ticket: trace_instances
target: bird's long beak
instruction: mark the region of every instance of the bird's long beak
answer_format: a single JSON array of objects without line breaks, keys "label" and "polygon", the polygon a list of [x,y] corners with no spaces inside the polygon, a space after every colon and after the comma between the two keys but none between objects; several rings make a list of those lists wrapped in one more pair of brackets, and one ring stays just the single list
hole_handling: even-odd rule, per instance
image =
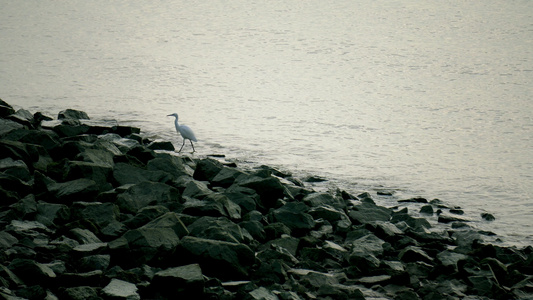
[{"label": "bird's long beak", "polygon": [[174,116],[172,114],[168,114],[170,115],[166,115],[169,116]]}]

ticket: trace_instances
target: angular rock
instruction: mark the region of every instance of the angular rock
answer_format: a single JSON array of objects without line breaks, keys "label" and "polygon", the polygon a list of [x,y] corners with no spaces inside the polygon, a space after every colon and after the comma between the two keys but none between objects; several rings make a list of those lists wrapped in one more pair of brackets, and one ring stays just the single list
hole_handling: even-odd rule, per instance
[{"label": "angular rock", "polygon": [[150,287],[156,293],[166,298],[197,297],[203,294],[204,290],[204,277],[199,264],[191,264],[182,266],[165,269],[155,273],[152,281]]},{"label": "angular rock", "polygon": [[417,262],[419,261],[427,263],[428,263],[432,264],[434,259],[430,256],[423,250],[419,247],[413,246],[408,246],[399,253],[398,258],[403,261],[406,262]]},{"label": "angular rock", "polygon": [[75,161],[71,161],[68,165],[67,175],[67,179],[73,180],[74,179],[84,178],[92,180],[96,183],[99,191],[101,192],[106,191],[112,189],[112,186],[109,182],[113,171],[112,167],[105,164],[98,164],[90,162]]},{"label": "angular rock", "polygon": [[182,159],[176,156],[171,155],[167,154],[157,154],[156,158],[148,161],[147,166],[147,170],[152,171],[162,171],[172,175],[174,179],[184,175],[191,177],[192,173],[188,167],[184,164]]},{"label": "angular rock", "polygon": [[27,284],[29,285],[38,284],[50,284],[52,280],[56,278],[57,276],[54,271],[45,265],[41,264],[29,259],[20,259],[16,258],[9,264],[8,268]]},{"label": "angular rock", "polygon": [[361,204],[354,206],[352,210],[348,214],[351,220],[355,224],[363,224],[370,223],[378,221],[389,221],[391,218],[391,210],[368,202],[365,202]]},{"label": "angular rock", "polygon": [[71,213],[73,218],[82,220],[89,221],[98,226],[98,229],[102,229],[119,218],[119,210],[118,206],[112,203],[88,202],[74,202],[71,208]]},{"label": "angular rock", "polygon": [[190,236],[185,236],[180,243],[181,257],[187,257],[186,261],[198,263],[207,276],[214,276],[223,280],[242,278],[248,278],[251,266],[255,263],[255,254],[249,247],[243,244],[199,238]]},{"label": "angular rock", "polygon": [[300,202],[289,202],[280,208],[273,211],[272,215],[275,221],[282,223],[289,227],[293,232],[294,230],[301,231],[310,230],[315,226],[315,222],[312,216],[306,213],[309,209],[306,205]]},{"label": "angular rock", "polygon": [[241,171],[235,168],[234,168],[223,166],[223,168],[212,178],[211,182],[213,186],[217,186],[227,188],[231,186],[235,181],[237,177],[244,174],[245,173]]},{"label": "angular rock", "polygon": [[329,206],[333,207],[338,210],[342,210],[346,208],[346,204],[342,198],[333,196],[329,193],[312,193],[304,197],[302,201],[306,204],[311,207],[325,206]]},{"label": "angular rock", "polygon": [[94,300],[101,299],[98,295],[98,293],[97,288],[88,286],[75,286],[77,287],[73,287],[63,288],[60,293],[61,299],[74,300]]},{"label": "angular rock", "polygon": [[135,284],[125,281],[117,279],[112,279],[110,283],[102,289],[101,294],[106,298],[115,299],[119,299],[136,300],[141,299],[137,291],[138,290]]},{"label": "angular rock", "polygon": [[86,112],[80,111],[81,110],[69,109],[65,109],[67,110],[60,111],[58,114],[58,118],[59,120],[68,119],[73,119],[77,120],[84,119],[90,119]]},{"label": "angular rock", "polygon": [[265,209],[272,208],[274,207],[278,199],[283,199],[285,193],[285,189],[277,178],[273,177],[269,177],[265,178],[260,177],[251,175],[241,175],[236,179],[235,184],[248,188],[253,189],[259,195],[261,207]]},{"label": "angular rock", "polygon": [[52,203],[48,203],[43,201],[39,201],[36,206],[37,211],[37,215],[35,216],[35,220],[47,226],[58,226],[62,225],[66,223],[70,220],[71,216],[70,210],[68,206],[63,204]]},{"label": "angular rock", "polygon": [[141,209],[148,206],[159,205],[168,205],[173,206],[179,204],[182,200],[179,191],[175,188],[163,183],[157,182],[143,181],[128,187],[124,193],[118,195],[116,202],[121,211],[136,214]]},{"label": "angular rock", "polygon": [[166,183],[172,181],[172,176],[164,171],[158,170],[153,171],[144,169],[131,165],[124,163],[116,163],[113,172],[113,177],[119,185],[132,184],[136,184],[148,181]]},{"label": "angular rock", "polygon": [[193,176],[194,179],[200,181],[212,181],[215,176],[222,170],[223,166],[219,161],[209,158],[198,160]]},{"label": "angular rock", "polygon": [[244,236],[242,231],[240,227],[226,218],[202,217],[187,227],[191,236],[209,239],[216,240],[231,242],[236,243],[240,243],[244,242]]}]

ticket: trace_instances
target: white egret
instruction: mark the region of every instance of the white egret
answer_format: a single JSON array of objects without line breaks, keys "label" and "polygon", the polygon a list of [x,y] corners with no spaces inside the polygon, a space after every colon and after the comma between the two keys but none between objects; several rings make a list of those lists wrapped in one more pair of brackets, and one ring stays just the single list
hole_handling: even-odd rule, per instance
[{"label": "white egret", "polygon": [[185,140],[189,140],[193,149],[193,152],[195,152],[194,146],[192,142],[197,142],[197,140],[191,128],[185,125],[181,125],[181,127],[178,123],[178,113],[174,113],[167,116],[174,116],[175,118],[175,127],[177,132],[181,135],[183,139],[183,143],[182,146],[178,152],[181,152],[185,144]]}]

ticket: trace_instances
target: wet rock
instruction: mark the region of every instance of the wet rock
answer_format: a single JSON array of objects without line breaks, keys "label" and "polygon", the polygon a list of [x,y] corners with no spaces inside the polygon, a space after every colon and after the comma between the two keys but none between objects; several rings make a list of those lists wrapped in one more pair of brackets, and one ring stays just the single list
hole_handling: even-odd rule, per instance
[{"label": "wet rock", "polygon": [[249,247],[243,244],[199,238],[190,236],[185,236],[180,243],[180,252],[184,257],[188,257],[187,261],[198,263],[207,276],[214,276],[224,280],[242,278],[247,278],[251,267],[255,261],[255,254]]},{"label": "wet rock", "polygon": [[168,141],[155,141],[146,146],[152,150],[159,150],[174,151],[175,149],[172,143]]},{"label": "wet rock", "polygon": [[222,170],[223,166],[219,161],[210,158],[206,158],[198,161],[193,176],[194,179],[200,181],[212,181],[215,176]]},{"label": "wet rock", "polygon": [[201,296],[204,292],[204,287],[205,283],[203,274],[199,264],[191,264],[167,269],[156,272],[150,285],[150,289],[154,290],[156,295],[158,294],[166,298],[195,297]]},{"label": "wet rock", "polygon": [[377,221],[388,221],[391,219],[391,215],[392,211],[389,209],[381,207],[369,202],[365,202],[354,206],[348,214],[351,220],[355,224],[362,224],[371,223]]},{"label": "wet rock", "polygon": [[481,216],[484,220],[489,221],[494,221],[495,219],[495,218],[492,214],[488,213],[482,213]]},{"label": "wet rock", "polygon": [[101,294],[106,299],[121,299],[134,300],[141,299],[137,291],[138,290],[135,284],[121,280],[117,279],[112,279],[110,283],[102,289]]},{"label": "wet rock", "polygon": [[73,109],[65,109],[67,110],[60,111],[58,114],[58,118],[59,120],[68,119],[73,119],[77,120],[84,119],[90,119],[86,112],[81,111]]}]

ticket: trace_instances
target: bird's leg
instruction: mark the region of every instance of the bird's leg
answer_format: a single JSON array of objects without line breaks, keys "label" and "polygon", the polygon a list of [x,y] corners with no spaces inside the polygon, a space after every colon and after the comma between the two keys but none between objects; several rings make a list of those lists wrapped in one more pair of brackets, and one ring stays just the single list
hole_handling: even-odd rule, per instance
[{"label": "bird's leg", "polygon": [[195,151],[195,150],[194,146],[192,142],[192,140],[190,140],[191,145],[193,149],[193,154]]},{"label": "bird's leg", "polygon": [[185,139],[183,139],[183,143],[179,151],[177,152],[180,153],[183,148],[185,143]]}]

